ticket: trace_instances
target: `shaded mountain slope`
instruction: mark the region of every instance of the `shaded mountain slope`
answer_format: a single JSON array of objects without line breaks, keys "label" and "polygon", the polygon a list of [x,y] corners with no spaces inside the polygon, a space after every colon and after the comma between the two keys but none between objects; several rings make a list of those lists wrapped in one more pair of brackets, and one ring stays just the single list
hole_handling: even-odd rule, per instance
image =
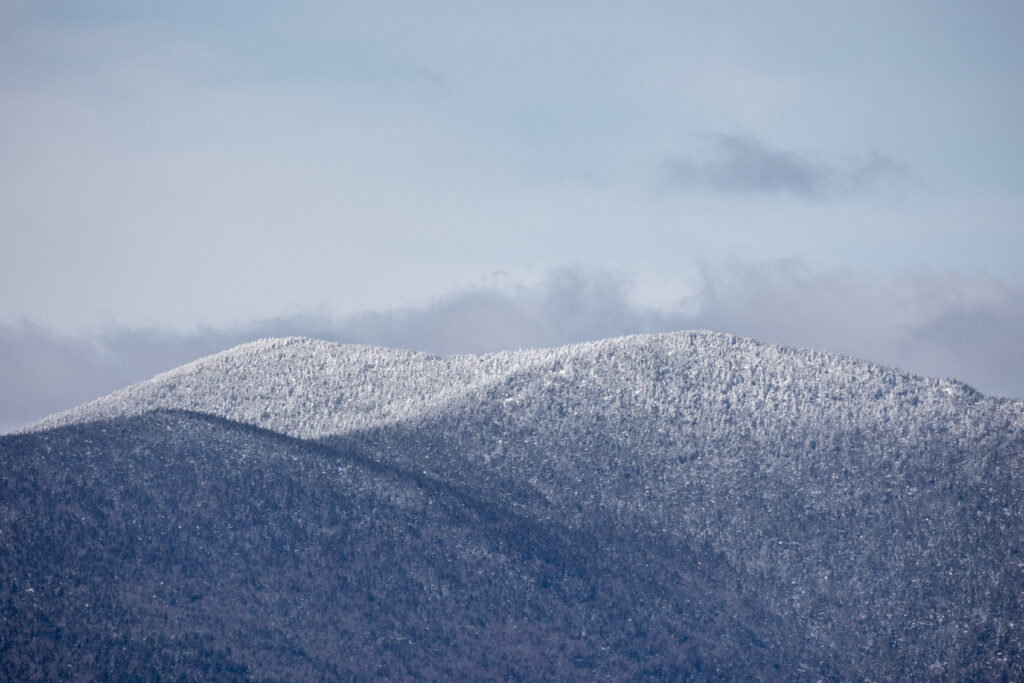
[{"label": "shaded mountain slope", "polygon": [[536,519],[558,519],[579,530],[616,529],[620,534],[710,546],[742,574],[760,579],[761,599],[777,616],[801,624],[800,636],[810,638],[850,675],[886,678],[913,671],[962,676],[1002,670],[1021,673],[1024,578],[1024,440],[1018,427],[989,415],[974,416],[974,434],[956,433],[946,422],[921,420],[913,429],[830,431],[828,423],[774,440],[744,432],[742,418],[724,418],[720,433],[700,434],[698,421],[691,436],[665,443],[657,429],[633,428],[634,439],[623,439],[619,424],[606,431],[584,423],[551,435],[536,426],[548,424],[542,414],[526,422],[485,402],[466,414],[333,439],[337,443],[372,443],[387,461],[421,468],[432,477],[458,479],[466,489]]},{"label": "shaded mountain slope", "polygon": [[164,411],[0,439],[3,553],[0,557],[0,670],[7,679],[112,676],[305,678],[390,677],[464,678],[733,677],[747,672],[787,670],[808,657],[783,636],[795,630],[742,596],[737,587],[747,583],[714,553],[676,546],[669,550],[612,534],[588,535],[513,515],[444,484],[377,465],[353,451],[339,451],[204,415]]},{"label": "shaded mountain slope", "polygon": [[[891,679],[907,676],[1024,677],[1024,402],[984,397],[961,383],[919,377],[844,357],[770,346],[726,335],[697,332],[633,337],[545,350],[449,358],[296,339],[260,341],[213,356],[41,423],[38,429],[103,417],[140,416],[156,408],[197,410],[311,440],[420,480],[440,483],[526,523],[561,529],[582,547],[622,548],[611,553],[646,588],[622,589],[634,599],[661,594],[669,567],[701,573],[706,565],[735,585],[735,594],[682,581],[681,596],[710,595],[706,613],[733,614],[744,604],[754,626],[747,644],[762,643],[789,675]],[[666,632],[677,633],[688,618],[666,616]],[[743,672],[769,671],[752,665]]]}]

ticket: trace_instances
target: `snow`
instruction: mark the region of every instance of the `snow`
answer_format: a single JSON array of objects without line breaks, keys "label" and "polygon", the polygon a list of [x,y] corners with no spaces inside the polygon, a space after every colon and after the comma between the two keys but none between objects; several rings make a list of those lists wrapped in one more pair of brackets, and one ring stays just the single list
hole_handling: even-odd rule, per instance
[{"label": "snow", "polygon": [[[885,419],[885,414],[905,409],[908,396],[922,407],[971,403],[982,396],[958,382],[923,378],[841,356],[759,344],[752,340],[708,332],[683,332],[657,335],[638,335],[557,348],[447,357],[359,345],[346,345],[295,337],[255,341],[212,355],[79,407],[47,418],[24,430],[32,431],[102,418],[133,415],[159,408],[187,410],[215,415],[301,438],[320,438],[421,420],[446,412],[457,412],[496,393],[509,408],[555,391],[577,406],[603,405],[613,412],[653,411],[686,419],[679,411],[719,400],[722,410],[747,410],[755,422],[758,411],[770,407],[774,416],[799,423],[825,419],[828,405],[846,405],[856,411],[826,416],[852,428]],[[655,427],[674,431],[672,420]]]}]

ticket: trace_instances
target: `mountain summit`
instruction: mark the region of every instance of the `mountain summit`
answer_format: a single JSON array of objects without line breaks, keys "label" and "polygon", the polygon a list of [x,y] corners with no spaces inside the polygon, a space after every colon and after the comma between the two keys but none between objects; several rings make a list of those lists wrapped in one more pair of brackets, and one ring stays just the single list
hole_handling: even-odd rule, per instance
[{"label": "mountain summit", "polygon": [[132,674],[239,677],[708,678],[1024,677],[1024,402],[986,397],[958,382],[924,378],[845,357],[766,345],[727,335],[693,332],[614,339],[553,349],[449,357],[292,338],[253,342],[198,361],[0,438],[2,533],[0,654],[5,677]]}]

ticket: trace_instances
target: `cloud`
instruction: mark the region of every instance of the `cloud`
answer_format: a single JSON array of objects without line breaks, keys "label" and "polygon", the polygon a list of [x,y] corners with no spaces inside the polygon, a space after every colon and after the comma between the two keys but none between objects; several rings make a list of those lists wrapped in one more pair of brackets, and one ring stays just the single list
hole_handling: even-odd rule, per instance
[{"label": "cloud", "polygon": [[737,263],[722,271],[704,273],[704,288],[697,296],[698,310],[688,321],[695,327],[727,331],[764,341],[845,354],[931,376],[957,378],[987,393],[1024,398],[1024,354],[1020,350],[1020,339],[1024,339],[1024,286],[990,277],[931,272],[908,273],[880,281],[847,270],[817,271],[796,260],[757,264]]},{"label": "cloud", "polygon": [[606,271],[567,268],[553,271],[539,284],[475,288],[454,292],[426,308],[366,314],[346,320],[336,329],[336,338],[426,350],[442,354],[496,351],[506,349],[551,346],[636,332],[652,332],[668,329],[683,321],[680,317],[635,305],[630,281],[621,275]]},{"label": "cloud", "polygon": [[670,174],[675,184],[684,188],[702,186],[721,192],[787,194],[803,198],[817,198],[861,191],[887,178],[909,176],[906,167],[889,156],[874,151],[864,157],[841,164],[829,163],[793,152],[769,148],[757,140],[739,136],[719,134],[712,137],[710,152],[703,160],[684,157],[673,158],[669,163]]},{"label": "cloud", "polygon": [[187,335],[154,330],[110,329],[92,339],[56,335],[30,323],[0,329],[0,432],[13,429],[224,348],[260,337],[299,335],[350,343],[363,343],[451,354],[558,345],[627,334],[705,328],[752,337],[767,342],[840,353],[927,375],[960,379],[987,393],[1024,398],[1024,357],[1019,348],[1024,335],[1024,286],[996,279],[945,273],[913,273],[878,281],[848,270],[819,271],[795,259],[762,263],[735,263],[723,268],[705,270],[696,294],[671,309],[657,309],[636,304],[631,279],[613,272],[579,268],[555,269],[541,283],[472,287],[456,291],[424,307],[367,313],[339,320],[316,316],[277,318],[234,329],[202,329]]}]

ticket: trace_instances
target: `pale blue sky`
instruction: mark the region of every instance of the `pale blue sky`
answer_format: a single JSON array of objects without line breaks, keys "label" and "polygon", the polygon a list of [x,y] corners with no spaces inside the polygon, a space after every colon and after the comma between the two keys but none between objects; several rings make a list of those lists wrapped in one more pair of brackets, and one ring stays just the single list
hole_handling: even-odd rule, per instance
[{"label": "pale blue sky", "polygon": [[937,310],[971,301],[1020,303],[1024,266],[1024,4],[1017,2],[643,2],[80,2],[0,1],[0,327],[32,326],[85,339],[116,329],[158,329],[185,334],[298,315],[340,319],[364,312],[429,306],[468,289],[537,287],[566,266],[627,279],[634,304],[670,311],[700,308],[714,274],[791,262],[822,277],[865,283],[947,282]]},{"label": "pale blue sky", "polygon": [[[847,266],[870,273],[929,268],[1020,276],[1024,238],[1024,40],[1024,7],[1018,3],[633,3],[278,3],[5,2],[0,16],[0,124],[1,323],[26,319],[72,331],[107,323],[168,325],[225,324],[308,309],[340,314],[417,302],[502,272],[516,279],[536,279],[551,268],[578,263],[630,273],[641,296],[662,300],[686,296],[698,262],[797,257],[822,267]],[[699,177],[743,172],[743,163],[721,140],[740,140],[765,156],[761,175],[731,185]],[[785,160],[827,175],[810,194],[787,186]]]}]

